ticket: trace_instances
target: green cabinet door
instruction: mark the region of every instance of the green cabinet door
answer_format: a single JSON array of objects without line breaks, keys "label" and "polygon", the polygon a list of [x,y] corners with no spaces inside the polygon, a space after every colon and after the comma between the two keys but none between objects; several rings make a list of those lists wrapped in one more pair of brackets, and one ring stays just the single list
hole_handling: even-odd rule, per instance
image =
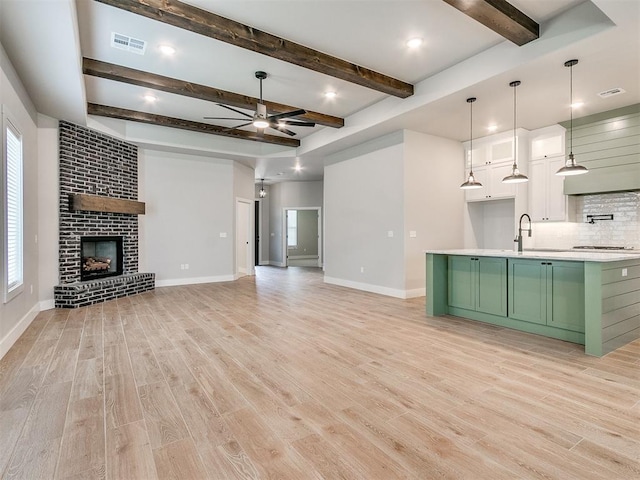
[{"label": "green cabinet door", "polygon": [[476,262],[478,270],[478,286],[476,304],[476,311],[502,316],[507,316],[507,262],[505,258],[489,257],[479,257]]},{"label": "green cabinet door", "polygon": [[584,289],[584,264],[580,262],[562,262],[550,261],[547,266],[547,325],[578,332],[585,332]]},{"label": "green cabinet door", "polygon": [[505,258],[456,256],[449,256],[448,263],[449,272],[448,283],[448,302],[449,306],[496,315],[507,316],[507,304],[506,292],[507,281],[506,268],[507,262]]},{"label": "green cabinet door", "polygon": [[547,275],[546,262],[537,260],[517,259],[509,259],[509,289],[508,293],[509,303],[509,317],[519,320],[541,324],[546,324],[547,311],[546,306],[547,289],[546,282]]},{"label": "green cabinet door", "polygon": [[461,256],[454,256],[450,255],[448,258],[448,269],[449,273],[448,280],[448,304],[453,307],[463,308],[464,309],[475,310],[477,283],[476,264],[475,257]]},{"label": "green cabinet door", "polygon": [[583,333],[584,329],[584,264],[580,262],[568,262],[541,260],[509,259],[509,317],[515,319]]}]

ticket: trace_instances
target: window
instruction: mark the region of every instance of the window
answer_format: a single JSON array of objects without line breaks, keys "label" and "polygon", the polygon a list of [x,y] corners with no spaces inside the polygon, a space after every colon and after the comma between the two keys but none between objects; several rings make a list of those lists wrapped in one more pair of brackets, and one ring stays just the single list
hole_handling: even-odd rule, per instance
[{"label": "window", "polygon": [[18,130],[7,117],[6,111],[3,111],[3,124],[4,128],[3,143],[3,160],[4,226],[4,242],[5,248],[3,253],[5,277],[4,282],[4,302],[7,302],[22,291],[23,281],[23,165],[22,136]]},{"label": "window", "polygon": [[287,210],[287,247],[297,247],[297,210]]}]

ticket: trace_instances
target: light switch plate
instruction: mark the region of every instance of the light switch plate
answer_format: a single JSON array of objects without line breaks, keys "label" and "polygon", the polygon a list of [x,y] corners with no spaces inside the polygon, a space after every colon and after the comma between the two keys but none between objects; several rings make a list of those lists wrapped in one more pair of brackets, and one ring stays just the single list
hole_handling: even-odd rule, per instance
[{"label": "light switch plate", "polygon": [[387,235],[390,239],[391,238],[394,236],[394,232],[391,230],[390,229],[387,233]]},{"label": "light switch plate", "polygon": [[227,237],[227,233],[225,232],[221,232],[220,234],[220,238],[225,238]]},{"label": "light switch plate", "polygon": [[416,238],[417,236],[417,232],[415,231],[410,231],[409,234],[410,238]]}]

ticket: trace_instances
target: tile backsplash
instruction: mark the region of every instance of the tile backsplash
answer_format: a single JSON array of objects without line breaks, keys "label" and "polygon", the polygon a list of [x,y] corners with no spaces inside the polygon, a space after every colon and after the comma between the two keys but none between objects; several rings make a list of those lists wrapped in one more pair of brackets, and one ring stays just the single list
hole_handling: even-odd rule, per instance
[{"label": "tile backsplash", "polygon": [[[592,245],[603,246],[608,245],[630,247],[640,251],[640,192],[622,192],[601,194],[586,195],[575,197],[575,222],[542,222],[534,224],[534,229],[533,233],[535,248],[570,248],[577,245]],[[613,214],[614,220],[597,221],[593,224],[587,223],[587,215],[606,215]]]}]

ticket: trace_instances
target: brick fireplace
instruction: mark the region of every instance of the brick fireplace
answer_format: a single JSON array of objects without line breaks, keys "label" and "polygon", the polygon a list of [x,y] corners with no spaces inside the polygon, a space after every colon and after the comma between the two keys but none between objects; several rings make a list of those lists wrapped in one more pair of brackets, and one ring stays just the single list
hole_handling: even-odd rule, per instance
[{"label": "brick fireplace", "polygon": [[[54,288],[55,307],[73,308],[150,290],[155,287],[155,274],[138,272],[138,216],[134,213],[124,213],[95,206],[76,208],[72,197],[82,195],[93,200],[112,200],[137,202],[138,176],[137,147],[105,134],[61,120],[59,127],[60,196],[59,209],[60,226],[59,237],[59,285]],[[82,277],[82,264],[87,261],[81,250],[81,239],[87,237],[99,238],[114,237],[121,238],[121,272],[110,272],[109,278]],[[106,263],[105,256],[95,255]]]}]

